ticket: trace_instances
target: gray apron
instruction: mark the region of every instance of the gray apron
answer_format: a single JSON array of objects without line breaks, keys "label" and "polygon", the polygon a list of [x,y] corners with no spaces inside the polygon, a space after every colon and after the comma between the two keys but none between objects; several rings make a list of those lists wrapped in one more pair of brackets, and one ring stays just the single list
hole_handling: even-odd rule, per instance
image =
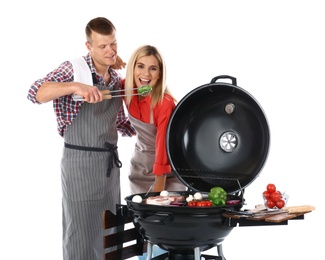
[{"label": "gray apron", "polygon": [[[156,134],[157,130],[153,123],[153,113],[151,109],[150,114],[150,123],[145,123],[133,117],[129,113],[129,119],[132,125],[136,129],[137,135],[137,140],[135,144],[135,148],[130,164],[130,169],[129,178],[130,184],[131,194],[146,193],[150,189],[153,184],[155,180],[155,176],[153,173],[153,167],[155,160],[155,152]],[[182,191],[186,190],[186,188],[173,173],[167,175],[165,190],[172,191]]]},{"label": "gray apron", "polygon": [[[114,163],[112,169],[108,171],[114,160],[113,153],[106,151],[97,151],[83,150],[65,147],[63,151],[63,155],[61,163],[62,176],[63,204],[63,250],[64,260],[102,260],[104,255],[103,242],[102,214],[104,210],[110,210],[115,213],[117,203],[120,203],[120,170]],[[116,122],[117,114],[122,105],[122,99],[116,98],[94,104],[84,103],[76,118],[66,131],[64,138],[65,143],[74,146],[78,146],[86,148],[99,148],[105,150],[105,141],[111,145],[116,146],[118,137],[116,126]],[[105,87],[99,87],[101,90]]]}]

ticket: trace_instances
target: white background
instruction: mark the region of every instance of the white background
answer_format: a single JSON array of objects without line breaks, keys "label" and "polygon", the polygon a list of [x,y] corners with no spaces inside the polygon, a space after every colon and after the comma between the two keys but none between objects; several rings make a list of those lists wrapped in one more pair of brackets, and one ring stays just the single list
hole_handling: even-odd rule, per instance
[{"label": "white background", "polygon": [[[272,182],[281,190],[289,194],[289,205],[313,205],[317,209],[300,220],[289,221],[289,225],[268,227],[236,227],[223,243],[224,254],[228,260],[323,259],[323,244],[316,234],[321,237],[325,230],[322,217],[324,213],[324,110],[323,106],[324,68],[324,31],[325,17],[321,1],[180,1],[150,1],[138,0],[100,1],[55,1],[19,0],[8,2],[0,10],[2,80],[1,117],[1,174],[0,189],[1,211],[0,231],[1,241],[0,259],[61,260],[61,204],[60,163],[63,140],[56,131],[56,123],[51,103],[36,106],[27,100],[27,91],[33,81],[43,76],[64,61],[87,53],[85,45],[84,27],[89,20],[98,16],[105,16],[114,23],[118,32],[119,54],[126,62],[134,49],[143,44],[153,44],[161,50],[167,62],[169,87],[179,100],[193,89],[210,82],[213,77],[226,74],[236,77],[238,85],[253,95],[263,108],[268,119],[271,133],[271,143],[269,157],[258,178],[246,189],[245,198],[249,207],[262,203],[261,195],[268,183]],[[121,172],[123,198],[129,194],[127,181],[128,165],[134,140],[120,137],[119,148],[124,165]]]}]

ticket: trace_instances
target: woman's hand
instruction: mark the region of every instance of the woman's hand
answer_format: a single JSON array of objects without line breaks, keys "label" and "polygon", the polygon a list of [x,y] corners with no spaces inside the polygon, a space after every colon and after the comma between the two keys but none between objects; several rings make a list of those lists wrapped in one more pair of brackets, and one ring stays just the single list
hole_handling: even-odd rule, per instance
[{"label": "woman's hand", "polygon": [[166,179],[166,175],[159,175],[161,176],[155,175],[155,184],[153,190],[153,192],[160,192],[164,190],[165,189]]},{"label": "woman's hand", "polygon": [[126,67],[126,63],[117,55],[116,61],[114,65],[112,66],[111,67],[116,70],[120,70]]}]

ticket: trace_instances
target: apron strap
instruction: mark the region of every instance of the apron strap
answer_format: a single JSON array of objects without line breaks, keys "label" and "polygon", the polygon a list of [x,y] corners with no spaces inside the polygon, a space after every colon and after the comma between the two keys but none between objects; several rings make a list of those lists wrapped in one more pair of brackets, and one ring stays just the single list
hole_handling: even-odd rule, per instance
[{"label": "apron strap", "polygon": [[151,104],[150,107],[150,124],[153,124],[154,123],[153,114],[153,110]]},{"label": "apron strap", "polygon": [[89,147],[73,145],[66,143],[64,143],[64,146],[67,148],[73,149],[86,151],[103,152],[110,152],[111,156],[109,158],[108,167],[106,176],[109,177],[110,177],[111,170],[113,169],[113,162],[119,168],[123,167],[122,166],[122,162],[119,160],[117,150],[118,147],[110,143],[106,142],[105,143],[105,148]]},{"label": "apron strap", "polygon": [[113,161],[117,167],[120,168],[122,167],[122,164],[118,157],[117,150],[118,147],[110,143],[106,142],[105,143],[105,148],[107,148],[109,152],[110,152],[112,156],[110,156],[109,161],[109,163],[107,173],[107,177],[109,177],[111,172],[111,170],[113,167]]}]

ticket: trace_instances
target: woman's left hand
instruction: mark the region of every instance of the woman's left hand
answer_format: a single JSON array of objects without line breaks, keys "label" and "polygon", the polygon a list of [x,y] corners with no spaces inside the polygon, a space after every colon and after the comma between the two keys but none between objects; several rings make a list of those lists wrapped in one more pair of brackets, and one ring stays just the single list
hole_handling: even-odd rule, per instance
[{"label": "woman's left hand", "polygon": [[156,178],[155,180],[155,184],[153,190],[155,192],[160,192],[164,190],[165,188],[166,180],[166,176],[165,174],[160,176],[156,175],[155,178]]},{"label": "woman's left hand", "polygon": [[126,67],[126,63],[120,58],[121,57],[117,55],[116,61],[114,65],[112,66],[111,67],[116,70],[120,70]]}]

